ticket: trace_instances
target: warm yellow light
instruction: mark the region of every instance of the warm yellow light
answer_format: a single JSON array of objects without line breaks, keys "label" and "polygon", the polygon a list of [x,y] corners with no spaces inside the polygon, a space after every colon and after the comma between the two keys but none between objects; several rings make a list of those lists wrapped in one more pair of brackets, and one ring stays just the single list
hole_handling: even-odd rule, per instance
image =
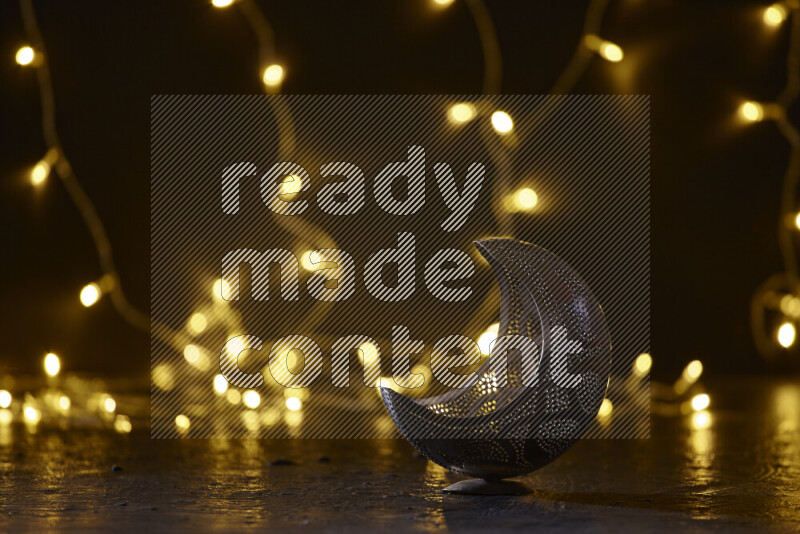
[{"label": "warm yellow light", "polygon": [[782,324],[778,329],[777,338],[779,343],[782,347],[787,348],[793,345],[795,341],[796,335],[796,330],[793,324],[787,322]]},{"label": "warm yellow light", "polygon": [[800,213],[798,213],[795,218],[795,225],[799,230],[800,228]]},{"label": "warm yellow light", "polygon": [[132,427],[129,417],[124,415],[117,415],[114,422],[114,428],[116,432],[121,433],[131,433]]},{"label": "warm yellow light", "polygon": [[530,188],[524,188],[517,191],[514,195],[514,201],[515,207],[519,210],[529,210],[535,207],[538,202],[538,197],[534,190]]},{"label": "warm yellow light", "polygon": [[303,416],[302,412],[296,411],[291,411],[284,414],[284,421],[287,426],[291,427],[295,427],[299,426],[302,422]]},{"label": "warm yellow light", "polygon": [[747,101],[742,103],[739,109],[740,116],[749,122],[754,122],[762,120],[764,116],[764,108],[762,104],[752,101]]},{"label": "warm yellow light", "polygon": [[450,5],[455,1],[453,0],[433,0],[434,4],[441,7],[445,7]]},{"label": "warm yellow light", "polygon": [[13,420],[13,415],[11,411],[7,409],[0,409],[0,425],[6,425],[10,424]]},{"label": "warm yellow light", "polygon": [[292,397],[296,397],[302,401],[306,400],[310,397],[309,388],[284,388],[284,397],[287,398]]},{"label": "warm yellow light", "polygon": [[509,133],[513,128],[513,121],[510,115],[503,111],[495,111],[491,116],[491,122],[493,127],[498,133],[503,134]]},{"label": "warm yellow light", "polygon": [[59,357],[53,353],[49,353],[45,356],[43,365],[46,373],[50,376],[56,376],[60,371],[61,366]]},{"label": "warm yellow light", "polygon": [[766,25],[774,27],[780,25],[786,19],[787,13],[785,6],[781,3],[776,3],[766,8],[763,14],[763,21]]},{"label": "warm yellow light", "polygon": [[62,411],[66,411],[70,409],[71,405],[71,400],[68,396],[62,395],[59,399],[59,407]]},{"label": "warm yellow light", "polygon": [[315,269],[316,265],[312,260],[319,262],[319,256],[317,252],[311,251],[306,251],[300,255],[300,263],[303,268],[310,271]]},{"label": "warm yellow light", "polygon": [[41,418],[41,414],[39,410],[32,406],[26,406],[23,412],[24,418],[26,422],[34,424],[39,422]]},{"label": "warm yellow light", "polygon": [[236,389],[229,389],[226,393],[226,399],[230,404],[237,405],[241,400],[241,393]]},{"label": "warm yellow light", "polygon": [[701,376],[703,372],[703,366],[702,362],[698,360],[694,360],[689,363],[685,368],[682,374],[684,379],[685,380],[690,383],[694,383]]},{"label": "warm yellow light", "polygon": [[229,355],[235,358],[239,356],[245,347],[244,343],[241,338],[237,336],[228,340],[225,347]]},{"label": "warm yellow light", "polygon": [[451,123],[456,124],[462,124],[470,121],[475,117],[476,113],[475,107],[469,103],[457,103],[450,107],[448,117]]},{"label": "warm yellow light", "polygon": [[587,48],[596,52],[607,61],[614,62],[618,62],[622,60],[624,56],[623,50],[615,43],[602,39],[595,35],[590,34],[584,37],[584,43]]},{"label": "warm yellow light", "polygon": [[228,6],[232,5],[234,0],[212,0],[211,4],[215,7],[220,8],[230,7]]},{"label": "warm yellow light", "polygon": [[8,408],[11,404],[12,400],[12,396],[9,391],[5,390],[0,390],[0,408]]},{"label": "warm yellow light", "polygon": [[33,48],[29,46],[24,46],[19,48],[16,54],[15,58],[17,63],[24,66],[32,63],[35,57],[35,53]]},{"label": "warm yellow light", "polygon": [[299,398],[295,397],[288,397],[285,402],[287,408],[292,411],[296,411],[300,410],[302,406],[302,402]]},{"label": "warm yellow light", "polygon": [[189,429],[191,423],[189,418],[185,415],[181,414],[175,417],[175,422],[176,426],[180,431],[184,432]]},{"label": "warm yellow light", "polygon": [[652,366],[652,358],[650,354],[646,353],[643,353],[638,356],[634,362],[633,369],[635,375],[640,377],[646,375],[650,370]]},{"label": "warm yellow light", "polygon": [[229,386],[228,382],[222,374],[217,374],[214,379],[214,389],[219,395],[223,394],[227,391]]},{"label": "warm yellow light", "polygon": [[605,418],[611,415],[613,408],[613,404],[608,398],[604,398],[599,409],[597,416],[599,418]]},{"label": "warm yellow light", "polygon": [[217,301],[225,301],[224,297],[230,294],[230,287],[229,283],[225,280],[221,279],[217,279],[214,283],[212,287],[212,294],[213,298]]},{"label": "warm yellow light", "polygon": [[693,414],[691,420],[693,429],[703,430],[709,428],[711,424],[711,418],[710,414],[706,411],[698,411]]},{"label": "warm yellow light", "polygon": [[203,313],[197,312],[192,315],[189,320],[187,326],[190,331],[195,334],[199,334],[203,332],[208,326],[208,322],[206,317]]},{"label": "warm yellow light", "polygon": [[80,301],[85,307],[89,307],[96,303],[99,299],[101,295],[101,290],[99,286],[95,283],[90,283],[82,288],[80,295]]},{"label": "warm yellow light", "polygon": [[274,408],[271,408],[264,411],[262,415],[262,423],[266,426],[270,426],[276,423],[280,418],[280,413],[278,409]]},{"label": "warm yellow light", "polygon": [[292,174],[285,177],[282,181],[279,194],[284,195],[291,195],[296,194],[302,191],[303,183],[301,177],[295,174]]},{"label": "warm yellow light", "polygon": [[377,347],[373,344],[368,342],[363,344],[359,346],[362,356],[362,366],[367,367],[379,363],[379,351]]},{"label": "warm yellow light", "polygon": [[263,80],[264,84],[270,87],[274,87],[279,85],[282,83],[284,76],[284,68],[280,65],[276,64],[272,64],[267,67],[264,71],[263,76]]},{"label": "warm yellow light", "polygon": [[152,369],[152,379],[154,384],[161,390],[168,391],[172,389],[174,385],[173,373],[168,364],[162,362]]},{"label": "warm yellow light", "polygon": [[491,350],[491,346],[492,344],[498,336],[499,327],[499,323],[494,323],[488,327],[486,331],[479,336],[477,343],[480,350],[483,355],[489,355]]},{"label": "warm yellow light", "polygon": [[31,183],[36,186],[43,184],[46,180],[49,175],[51,168],[50,164],[43,160],[37,163],[32,169],[30,175]]},{"label": "warm yellow light", "polygon": [[608,61],[613,62],[618,62],[622,60],[624,56],[623,50],[617,45],[611,42],[605,41],[599,46],[598,52],[601,56]]},{"label": "warm yellow light", "polygon": [[112,413],[115,411],[116,407],[116,401],[111,397],[109,396],[104,399],[103,407],[106,412]]},{"label": "warm yellow light", "polygon": [[693,410],[698,412],[703,410],[707,408],[710,404],[710,399],[709,395],[705,394],[698,394],[692,398],[691,403]]},{"label": "warm yellow light", "polygon": [[249,390],[244,393],[243,397],[243,402],[247,407],[251,408],[255,408],[260,405],[261,399],[259,393],[253,390]]},{"label": "warm yellow light", "polygon": [[200,348],[192,344],[188,344],[184,349],[183,353],[185,360],[189,363],[193,365],[197,363],[201,357],[201,353]]}]

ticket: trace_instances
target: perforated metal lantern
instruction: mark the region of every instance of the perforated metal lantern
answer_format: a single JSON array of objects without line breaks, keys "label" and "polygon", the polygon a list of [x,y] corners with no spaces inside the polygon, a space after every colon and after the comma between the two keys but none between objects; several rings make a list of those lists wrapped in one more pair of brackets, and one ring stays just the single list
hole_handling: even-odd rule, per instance
[{"label": "perforated metal lantern", "polygon": [[[420,453],[437,464],[457,473],[486,480],[497,480],[529,473],[549,463],[566,451],[586,430],[594,419],[605,395],[611,365],[611,342],[602,309],[587,285],[575,270],[555,255],[541,247],[511,239],[491,239],[474,242],[477,248],[490,264],[498,280],[501,296],[499,340],[507,340],[516,350],[504,350],[507,365],[497,366],[496,354],[503,341],[496,343],[489,359],[483,363],[469,386],[426,398],[412,398],[387,388],[381,390],[385,405],[401,433]],[[506,387],[497,387],[500,373],[505,373]]]}]

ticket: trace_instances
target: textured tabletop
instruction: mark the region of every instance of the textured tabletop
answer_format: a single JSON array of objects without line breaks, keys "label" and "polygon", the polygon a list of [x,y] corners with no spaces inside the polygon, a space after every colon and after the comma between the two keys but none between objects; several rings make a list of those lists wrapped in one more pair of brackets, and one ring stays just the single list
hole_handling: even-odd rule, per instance
[{"label": "textured tabletop", "polygon": [[43,427],[33,434],[20,425],[0,426],[0,530],[52,528],[70,530],[93,528],[132,530],[175,528],[215,530],[277,529],[287,531],[470,531],[604,532],[613,531],[661,532],[687,528],[703,532],[800,531],[800,385],[799,381],[748,378],[710,383],[709,391],[714,401],[709,417],[698,423],[692,416],[654,417],[649,440],[583,440],[549,466],[522,479],[535,491],[522,497],[493,497],[442,495],[441,487],[460,479],[422,458],[403,440],[365,441],[151,440],[144,428],[123,436],[106,430],[62,430]]}]

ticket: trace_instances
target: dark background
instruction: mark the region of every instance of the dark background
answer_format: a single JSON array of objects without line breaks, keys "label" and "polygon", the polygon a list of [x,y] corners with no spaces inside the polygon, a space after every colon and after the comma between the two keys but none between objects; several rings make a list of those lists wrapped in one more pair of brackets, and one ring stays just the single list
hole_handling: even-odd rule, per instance
[{"label": "dark background", "polygon": [[[770,370],[754,350],[749,327],[749,301],[755,287],[780,268],[776,236],[781,183],[789,148],[772,123],[741,125],[735,115],[741,99],[772,100],[784,85],[788,27],[768,28],[760,21],[765,3],[726,0],[700,2],[612,0],[601,33],[624,48],[626,60],[616,66],[595,58],[574,93],[651,94],[652,154],[652,341],[655,378],[672,379],[690,359],[701,358],[710,374],[750,373]],[[35,2],[52,70],[62,142],[75,171],[105,222],[126,293],[138,308],[148,309],[149,259],[149,96],[167,93],[257,94],[261,91],[256,41],[237,8],[217,10],[204,0],[166,2],[54,1]],[[87,310],[78,301],[79,288],[101,275],[94,248],[80,216],[55,176],[35,191],[29,184],[28,170],[44,155],[35,70],[14,63],[16,48],[27,43],[16,2],[0,3],[0,133],[0,231],[2,251],[0,372],[26,372],[38,369],[45,351],[58,351],[69,369],[147,377],[149,369],[149,338],[122,321],[106,298]],[[275,28],[278,57],[289,68],[283,92],[305,94],[346,93],[479,93],[482,81],[482,53],[472,17],[458,1],[445,10],[432,9],[428,0],[332,1],[259,2]],[[528,1],[487,0],[496,27],[504,60],[503,93],[546,94],[569,60],[580,37],[587,2],[571,0]]]}]

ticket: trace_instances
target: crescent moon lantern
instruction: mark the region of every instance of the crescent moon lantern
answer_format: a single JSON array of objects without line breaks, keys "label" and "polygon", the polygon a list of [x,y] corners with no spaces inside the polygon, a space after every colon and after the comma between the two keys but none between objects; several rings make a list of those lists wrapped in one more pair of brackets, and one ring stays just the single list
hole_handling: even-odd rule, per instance
[{"label": "crescent moon lantern", "polygon": [[541,247],[511,239],[488,239],[474,242],[476,247],[492,267],[499,284],[501,296],[499,337],[488,360],[482,364],[467,386],[428,398],[411,398],[387,388],[381,390],[384,403],[402,435],[426,458],[454,472],[481,479],[462,481],[444,491],[475,493],[522,493],[528,488],[520,484],[500,480],[532,472],[549,463],[562,454],[582,435],[593,421],[603,400],[610,375],[611,343],[603,311],[587,285],[573,268],[555,255]]}]

